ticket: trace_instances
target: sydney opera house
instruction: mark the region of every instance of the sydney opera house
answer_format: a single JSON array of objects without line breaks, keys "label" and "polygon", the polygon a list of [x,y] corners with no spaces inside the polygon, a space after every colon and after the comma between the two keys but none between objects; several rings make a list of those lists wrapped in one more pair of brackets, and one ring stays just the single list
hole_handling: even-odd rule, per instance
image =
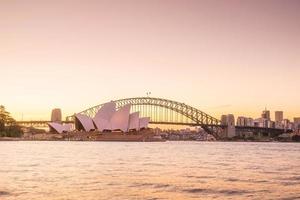
[{"label": "sydney opera house", "polygon": [[[79,131],[83,131],[88,132],[97,130],[100,132],[123,131],[121,132],[138,131],[147,128],[149,123],[150,119],[149,117],[140,117],[138,112],[130,113],[131,105],[129,104],[122,107],[117,110],[115,102],[108,102],[101,107],[93,118],[86,115],[80,113],[75,115],[75,129]],[[49,128],[59,133],[68,132],[72,130],[72,125],[68,124],[64,125],[58,122],[53,122],[49,123],[48,122]]]}]

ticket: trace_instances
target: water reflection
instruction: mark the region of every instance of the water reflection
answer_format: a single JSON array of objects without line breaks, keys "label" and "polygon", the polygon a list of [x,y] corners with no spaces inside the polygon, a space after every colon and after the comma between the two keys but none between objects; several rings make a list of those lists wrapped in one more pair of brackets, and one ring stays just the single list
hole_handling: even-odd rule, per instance
[{"label": "water reflection", "polygon": [[0,142],[0,199],[8,200],[15,199],[126,199],[237,199],[299,199],[300,183],[300,144],[286,143],[233,143],[177,142],[155,143],[80,142]]}]

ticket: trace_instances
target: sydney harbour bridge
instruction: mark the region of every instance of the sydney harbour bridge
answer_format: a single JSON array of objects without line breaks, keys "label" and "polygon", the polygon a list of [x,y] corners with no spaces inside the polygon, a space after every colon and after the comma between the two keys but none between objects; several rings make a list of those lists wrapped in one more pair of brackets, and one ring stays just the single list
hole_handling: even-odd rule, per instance
[{"label": "sydney harbour bridge", "polygon": [[[153,124],[178,125],[197,126],[201,127],[206,131],[218,137],[226,130],[228,124],[222,124],[220,120],[194,107],[190,106],[186,104],[171,100],[159,98],[147,97],[137,97],[133,98],[128,98],[124,99],[114,100],[118,108],[119,108],[127,104],[131,104],[131,112],[135,112],[139,111],[141,117],[150,117],[150,123]],[[279,134],[285,132],[285,130],[279,129],[270,128],[254,127],[234,127],[240,131],[258,131],[262,132],[275,133]],[[84,114],[90,117],[94,117],[97,112],[104,104],[100,104],[80,112],[78,113]],[[46,125],[50,121],[19,121],[18,123],[25,126]],[[66,117],[65,123],[74,123],[74,115]]]},{"label": "sydney harbour bridge", "polygon": [[[221,122],[217,119],[191,106],[185,104],[170,100],[158,98],[144,97],[137,97],[135,98],[129,98],[117,100],[113,101],[116,103],[117,109],[127,104],[131,104],[131,112],[140,112],[140,117],[150,117],[150,123],[157,124],[180,125],[186,125],[195,126],[200,125],[215,126],[219,126]],[[89,108],[79,113],[86,115],[90,117],[94,117],[97,112],[102,106],[102,104]],[[69,116],[65,121],[73,121],[74,116]]]}]

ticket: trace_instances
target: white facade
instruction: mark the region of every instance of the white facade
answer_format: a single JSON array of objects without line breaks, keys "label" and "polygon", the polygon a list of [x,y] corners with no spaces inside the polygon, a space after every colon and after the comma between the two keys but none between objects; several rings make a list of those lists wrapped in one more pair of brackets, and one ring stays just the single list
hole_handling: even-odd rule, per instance
[{"label": "white facade", "polygon": [[95,125],[98,130],[102,132],[102,131],[106,130],[110,130],[112,129],[111,120],[112,117],[116,111],[116,103],[114,102],[111,102],[104,104],[99,110],[96,114],[94,118],[93,119]]},{"label": "white facade", "polygon": [[133,112],[135,113],[131,113],[129,117],[129,125],[128,130],[139,130],[139,112]]},{"label": "white facade", "polygon": [[114,102],[107,102],[109,103],[105,103],[98,111],[95,116],[95,118],[100,118],[105,119],[109,121],[116,111],[116,103]]},{"label": "white facade", "polygon": [[146,128],[148,127],[150,120],[150,118],[148,117],[142,117],[144,118],[140,118],[139,121],[139,129]]},{"label": "white facade", "polygon": [[64,131],[68,132],[72,131],[72,124],[66,124],[62,125],[64,126]]},{"label": "white facade", "polygon": [[83,125],[76,128],[83,129],[88,132],[96,129],[102,132],[105,130],[111,131],[120,130],[123,132],[127,132],[130,130],[134,130],[138,131],[142,128],[148,128],[148,126],[150,119],[149,117],[139,118],[139,112],[135,112],[130,114],[131,105],[129,104],[124,106],[117,110],[116,109],[116,102],[110,102],[103,105],[96,114],[93,119],[85,115],[81,114],[76,114],[75,117],[79,125]]},{"label": "white facade", "polygon": [[113,115],[110,121],[112,129],[113,130],[120,130],[124,132],[127,132],[128,130],[129,122],[129,118],[131,105],[129,104],[121,108],[113,114]]},{"label": "white facade", "polygon": [[84,130],[88,132],[94,130],[95,128],[93,121],[91,118],[85,115],[81,114],[76,114],[75,116],[78,121],[79,121],[82,126]]},{"label": "white facade", "polygon": [[111,125],[110,120],[108,120],[101,118],[94,118],[93,120],[95,125],[98,130],[102,132],[102,131],[107,130],[112,130],[112,126]]},{"label": "white facade", "polygon": [[71,124],[67,124],[63,125],[55,122],[51,122],[47,124],[49,125],[48,126],[54,130],[58,133],[69,132],[72,130],[72,126]]}]

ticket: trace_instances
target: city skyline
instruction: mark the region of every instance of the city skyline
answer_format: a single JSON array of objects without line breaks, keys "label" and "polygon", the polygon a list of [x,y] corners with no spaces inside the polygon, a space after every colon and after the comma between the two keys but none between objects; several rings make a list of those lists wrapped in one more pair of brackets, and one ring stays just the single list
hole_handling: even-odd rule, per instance
[{"label": "city skyline", "polygon": [[299,91],[300,81],[300,0],[83,0],[0,0],[0,178],[0,200],[20,200],[37,199],[50,200],[73,199],[157,199],[184,200],[207,199],[221,200],[228,199],[299,199],[300,183],[300,95]]},{"label": "city skyline", "polygon": [[300,116],[300,96],[297,92],[299,84],[300,62],[298,56],[300,52],[300,23],[299,2],[290,0],[288,4],[281,1],[264,2],[258,1],[245,2],[237,1],[187,1],[184,5],[178,1],[154,1],[150,2],[130,1],[100,1],[83,4],[76,1],[44,2],[30,1],[22,2],[2,1],[0,5],[0,41],[1,45],[0,50],[1,57],[0,61],[2,93],[1,102],[16,120],[50,119],[51,110],[56,107],[61,108],[64,116],[70,115],[103,102],[130,97],[146,96],[146,92],[151,91],[151,96],[175,100],[195,107],[217,118],[224,114],[232,113],[237,116],[259,117],[265,106],[271,111],[271,118],[275,120],[274,111],[284,111],[284,118],[292,119]]}]

